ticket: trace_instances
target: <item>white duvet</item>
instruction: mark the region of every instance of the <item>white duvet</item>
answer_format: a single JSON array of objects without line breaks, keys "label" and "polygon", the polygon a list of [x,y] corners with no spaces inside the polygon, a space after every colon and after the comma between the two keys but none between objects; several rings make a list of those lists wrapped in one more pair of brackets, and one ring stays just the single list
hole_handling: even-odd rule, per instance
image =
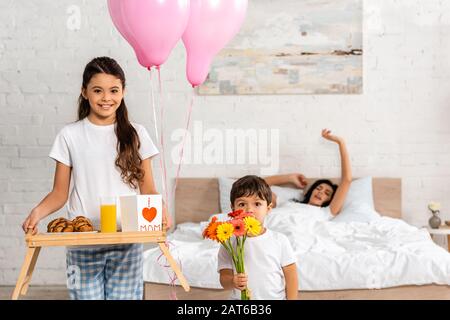
[{"label": "white duvet", "polygon": [[[308,291],[373,288],[383,288],[407,285],[442,284],[450,285],[450,253],[433,243],[426,229],[419,229],[398,219],[382,217],[370,222],[353,222],[339,223],[331,221],[325,221],[318,215],[314,215],[314,211],[303,210],[297,203],[288,203],[282,207],[274,209],[271,214],[267,216],[265,224],[267,228],[284,233],[289,239],[296,254],[299,280],[299,289]],[[217,253],[220,245],[212,241],[202,239],[201,232],[207,222],[202,223],[186,223],[178,225],[176,231],[168,236],[171,254],[181,266],[183,273],[191,286],[207,288],[221,288],[217,271]],[[159,247],[144,252],[144,282],[169,283],[172,273],[168,268],[161,266],[166,262],[161,259],[157,261],[161,254]]]}]

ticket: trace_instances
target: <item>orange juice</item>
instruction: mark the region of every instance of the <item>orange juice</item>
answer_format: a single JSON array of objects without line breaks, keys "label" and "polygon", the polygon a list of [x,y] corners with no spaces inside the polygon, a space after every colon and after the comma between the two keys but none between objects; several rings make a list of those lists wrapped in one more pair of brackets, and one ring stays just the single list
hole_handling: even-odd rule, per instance
[{"label": "orange juice", "polygon": [[116,218],[116,205],[110,204],[106,205],[101,205],[101,220],[101,232],[115,232],[117,231]]}]

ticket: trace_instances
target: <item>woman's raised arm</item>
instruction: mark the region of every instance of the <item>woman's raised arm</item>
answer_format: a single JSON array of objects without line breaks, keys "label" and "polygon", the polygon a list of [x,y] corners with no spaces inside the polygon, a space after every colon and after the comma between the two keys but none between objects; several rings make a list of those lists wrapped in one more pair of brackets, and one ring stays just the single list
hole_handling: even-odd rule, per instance
[{"label": "woman's raised arm", "polygon": [[352,176],[350,160],[347,148],[344,140],[337,136],[331,135],[331,131],[323,128],[322,133],[322,137],[330,141],[337,143],[339,147],[340,156],[341,160],[341,181],[330,204],[330,210],[333,215],[339,214],[342,208],[352,180]]}]

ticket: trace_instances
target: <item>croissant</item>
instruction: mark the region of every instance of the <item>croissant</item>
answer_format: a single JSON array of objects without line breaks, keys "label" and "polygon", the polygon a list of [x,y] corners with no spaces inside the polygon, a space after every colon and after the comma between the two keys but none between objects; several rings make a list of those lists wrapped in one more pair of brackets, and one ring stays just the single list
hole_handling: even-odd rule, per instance
[{"label": "croissant", "polygon": [[72,222],[74,226],[74,231],[79,232],[85,232],[94,231],[94,228],[92,222],[87,218],[83,216],[77,216],[76,218],[72,220]]},{"label": "croissant", "polygon": [[78,216],[71,221],[65,218],[58,218],[51,221],[47,226],[47,232],[84,232],[95,231],[92,222],[87,218],[83,216]]},{"label": "croissant", "polygon": [[48,224],[47,229],[48,232],[73,232],[74,230],[73,222],[64,218],[58,218],[53,220]]}]

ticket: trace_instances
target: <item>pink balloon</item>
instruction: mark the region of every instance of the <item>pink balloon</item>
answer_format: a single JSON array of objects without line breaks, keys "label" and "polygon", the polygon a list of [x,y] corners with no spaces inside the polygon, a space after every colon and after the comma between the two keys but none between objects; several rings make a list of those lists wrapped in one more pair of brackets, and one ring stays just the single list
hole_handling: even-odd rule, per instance
[{"label": "pink balloon", "polygon": [[247,0],[191,0],[191,15],[187,26],[182,38],[184,44],[187,52],[187,76],[188,80],[194,87],[199,85],[204,82],[208,74],[211,63],[214,57],[235,35],[239,30],[245,18],[248,2]]},{"label": "pink balloon", "polygon": [[140,64],[149,69],[153,66],[159,66],[166,61],[170,53],[182,35],[188,23],[190,12],[190,0],[108,0],[108,6],[110,15],[115,26],[121,34],[133,48]]}]

